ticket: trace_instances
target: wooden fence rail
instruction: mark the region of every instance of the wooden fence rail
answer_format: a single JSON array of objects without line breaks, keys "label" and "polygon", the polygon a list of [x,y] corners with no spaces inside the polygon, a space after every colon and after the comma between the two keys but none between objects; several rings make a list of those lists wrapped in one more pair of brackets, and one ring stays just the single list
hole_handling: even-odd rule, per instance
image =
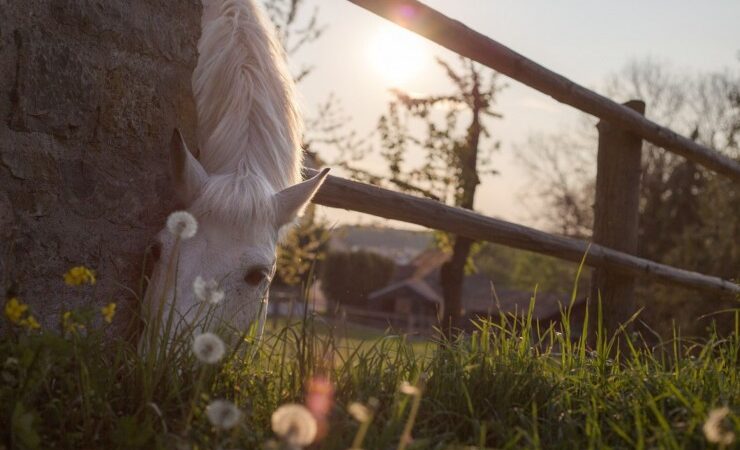
[{"label": "wooden fence rail", "polygon": [[634,277],[646,277],[660,282],[714,293],[740,295],[740,285],[715,277],[676,268],[636,256],[639,215],[639,195],[641,147],[644,139],[726,176],[735,181],[740,181],[740,163],[643,117],[645,104],[637,100],[622,106],[534,62],[493,40],[415,0],[348,0],[353,3],[411,30],[463,56],[476,61],[551,96],[557,100],[600,118],[594,234],[594,239],[598,244],[551,234],[447,205],[434,200],[420,198],[370,185],[330,176],[314,198],[315,203],[331,207],[347,209],[445,231],[476,240],[491,242],[548,255],[575,262],[584,260],[586,264],[597,269],[592,280],[592,295],[604,295],[605,309],[615,325],[631,316],[634,308]]},{"label": "wooden fence rail", "polygon": [[[555,235],[498,219],[487,217],[465,209],[449,206],[434,200],[421,198],[342,178],[330,176],[314,198],[314,203],[330,207],[346,209],[441,230],[468,237],[472,239],[491,242],[548,255],[578,263],[585,257],[586,264],[592,267],[609,269],[622,273],[650,278],[665,283],[722,294],[740,294],[740,286],[723,279],[672,267],[584,241]],[[306,177],[317,174],[314,170],[306,169]]]},{"label": "wooden fence rail", "polygon": [[415,0],[348,0],[359,6],[427,38],[452,51],[489,67],[552,97],[558,101],[567,104],[632,132],[651,142],[736,181],[740,181],[740,163],[728,157],[647,119],[639,113],[586,88],[556,73],[491,39]]}]

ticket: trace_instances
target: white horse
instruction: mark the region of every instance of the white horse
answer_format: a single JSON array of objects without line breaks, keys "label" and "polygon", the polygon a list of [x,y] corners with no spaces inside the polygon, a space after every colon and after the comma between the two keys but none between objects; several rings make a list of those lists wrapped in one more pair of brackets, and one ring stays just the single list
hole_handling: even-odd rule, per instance
[{"label": "white horse", "polygon": [[[216,280],[225,297],[217,309],[225,324],[238,330],[245,330],[256,320],[264,321],[264,315],[257,317],[259,311],[266,311],[267,291],[275,270],[276,247],[282,230],[293,222],[325,180],[328,168],[308,181],[300,182],[302,121],[298,109],[293,81],[286,65],[285,56],[269,18],[253,0],[203,0],[202,33],[198,46],[199,56],[192,83],[198,116],[198,138],[200,151],[197,159],[187,148],[178,131],[174,133],[171,146],[172,175],[177,194],[198,223],[197,233],[190,239],[179,241],[165,229],[157,235],[159,260],[155,264],[145,299],[144,312],[151,326],[158,310],[164,310],[164,318],[172,311],[176,319],[192,325],[200,308],[193,290],[194,279]],[[171,263],[175,258],[178,262],[176,277]]]}]

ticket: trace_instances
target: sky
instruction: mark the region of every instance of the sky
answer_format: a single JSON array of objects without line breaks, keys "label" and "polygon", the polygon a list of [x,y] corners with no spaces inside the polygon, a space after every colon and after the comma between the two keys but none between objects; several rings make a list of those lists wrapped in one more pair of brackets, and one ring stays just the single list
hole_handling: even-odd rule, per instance
[{"label": "sky", "polygon": [[[740,0],[717,0],[702,2],[679,0],[623,1],[549,0],[425,0],[426,4],[578,83],[597,91],[607,77],[635,59],[650,57],[686,71],[713,71],[740,65]],[[372,132],[391,98],[389,89],[393,87],[420,94],[437,94],[451,91],[450,85],[433,61],[435,56],[454,58],[453,54],[440,46],[413,35],[345,0],[307,0],[306,8],[319,7],[319,21],[328,27],[321,38],[292,57],[291,64],[295,70],[304,65],[315,66],[314,71],[298,86],[307,116],[315,113],[316,107],[332,93],[340,100],[344,111],[351,119],[346,126],[363,135]],[[516,159],[515,151],[526,151],[523,144],[529,134],[553,132],[573,127],[579,115],[577,111],[513,80],[502,77],[508,86],[499,96],[495,109],[505,117],[490,123],[490,130],[502,147],[493,156],[493,166],[501,174],[484,178],[477,194],[476,210],[484,214],[523,224],[534,225],[533,212],[522,205],[522,197],[527,195],[529,180],[524,168]],[[322,207],[322,214],[332,223],[389,224],[379,218]],[[375,155],[362,162],[366,167],[377,172],[385,167],[379,156]],[[409,66],[405,77],[399,76],[397,66]],[[389,59],[386,65],[382,59],[385,53]]]}]

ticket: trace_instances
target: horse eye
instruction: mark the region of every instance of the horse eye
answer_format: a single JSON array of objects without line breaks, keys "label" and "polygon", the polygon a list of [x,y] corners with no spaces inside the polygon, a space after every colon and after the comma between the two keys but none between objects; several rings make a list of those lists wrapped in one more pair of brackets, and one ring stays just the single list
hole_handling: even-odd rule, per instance
[{"label": "horse eye", "polygon": [[252,269],[247,272],[243,280],[248,284],[252,286],[256,286],[262,283],[267,277],[267,273],[266,269],[262,268],[255,268],[257,269]]}]

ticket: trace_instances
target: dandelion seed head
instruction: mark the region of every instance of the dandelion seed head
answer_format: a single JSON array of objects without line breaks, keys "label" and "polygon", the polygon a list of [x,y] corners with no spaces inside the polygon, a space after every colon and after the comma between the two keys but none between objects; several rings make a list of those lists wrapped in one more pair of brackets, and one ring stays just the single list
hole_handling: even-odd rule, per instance
[{"label": "dandelion seed head", "polygon": [[403,381],[399,387],[399,391],[404,394],[409,395],[415,396],[416,395],[420,395],[420,391],[418,387],[412,385],[408,382],[407,381]]},{"label": "dandelion seed head", "polygon": [[362,404],[357,402],[352,402],[348,407],[348,411],[353,418],[360,423],[364,423],[369,421],[371,416],[371,412],[366,406]]},{"label": "dandelion seed head", "polygon": [[735,434],[729,430],[725,422],[726,419],[730,412],[729,407],[722,407],[711,410],[708,417],[703,426],[703,431],[708,442],[714,443],[726,446],[731,445],[735,440]]},{"label": "dandelion seed head", "polygon": [[177,211],[170,214],[167,220],[167,228],[172,234],[183,239],[188,239],[193,237],[197,231],[197,222],[194,216],[190,213],[186,211]]},{"label": "dandelion seed head", "polygon": [[6,367],[16,366],[19,364],[19,360],[17,358],[13,357],[8,357],[5,362],[4,365],[4,367],[8,368]]},{"label": "dandelion seed head", "polygon": [[218,428],[227,430],[232,428],[238,424],[242,417],[242,413],[236,405],[229,401],[225,400],[213,400],[206,408],[206,414],[211,424]]},{"label": "dandelion seed head", "polygon": [[314,441],[318,429],[316,420],[307,408],[299,404],[286,404],[281,406],[273,412],[271,419],[271,423],[273,431],[279,438],[289,445],[295,447],[304,447],[309,445]]},{"label": "dandelion seed head", "polygon": [[224,299],[225,295],[223,291],[218,288],[218,284],[215,279],[205,280],[201,276],[197,276],[193,283],[193,289],[196,296],[202,302],[213,304],[219,304]]},{"label": "dandelion seed head", "polygon": [[205,332],[196,337],[193,342],[193,352],[198,360],[207,364],[214,364],[220,361],[223,357],[225,353],[225,345],[221,339],[216,335],[209,332]]}]

